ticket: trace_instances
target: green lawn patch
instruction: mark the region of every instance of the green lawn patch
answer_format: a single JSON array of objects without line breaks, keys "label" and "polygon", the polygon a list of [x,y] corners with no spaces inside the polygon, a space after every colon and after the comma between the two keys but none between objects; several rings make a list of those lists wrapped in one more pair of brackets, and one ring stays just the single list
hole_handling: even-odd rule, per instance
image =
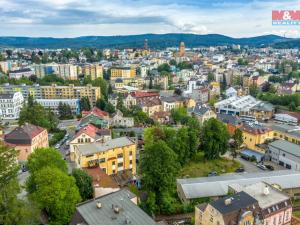
[{"label": "green lawn patch", "polygon": [[179,177],[198,177],[207,176],[209,172],[214,171],[215,171],[219,174],[225,173],[229,173],[233,172],[238,168],[242,167],[242,165],[237,161],[225,158],[222,158],[214,160],[205,160],[204,158],[204,154],[203,152],[199,152],[196,157],[184,166],[181,170],[179,174]]}]

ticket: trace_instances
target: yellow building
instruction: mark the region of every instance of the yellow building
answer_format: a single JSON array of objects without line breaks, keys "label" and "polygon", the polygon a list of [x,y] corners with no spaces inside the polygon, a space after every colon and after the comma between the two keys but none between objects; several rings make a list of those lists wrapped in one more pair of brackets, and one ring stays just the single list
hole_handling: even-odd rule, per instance
[{"label": "yellow building", "polygon": [[82,73],[83,73],[85,77],[88,76],[90,76],[92,80],[94,80],[98,78],[103,78],[103,68],[101,64],[86,64],[88,65],[84,65],[82,69]]},{"label": "yellow building", "polygon": [[262,144],[263,144],[268,140],[274,139],[273,138],[273,130],[267,127],[259,126],[261,125],[251,124],[253,125],[244,124],[240,129],[242,130],[244,142],[243,144],[247,146],[249,149],[264,153],[264,151],[263,149],[258,146]]},{"label": "yellow building", "polygon": [[75,162],[77,167],[82,168],[93,167],[98,166],[109,175],[115,174],[127,170],[131,170],[132,174],[136,174],[136,146],[135,142],[127,137],[122,137],[107,141],[103,143],[92,143],[76,146],[74,150]]},{"label": "yellow building", "polygon": [[285,140],[296,144],[300,144],[300,132],[299,127],[286,124],[275,124],[271,125],[272,130],[273,128],[274,134],[274,138],[280,139],[284,139]]},{"label": "yellow building", "polygon": [[101,98],[101,94],[100,87],[93,87],[92,85],[82,86],[76,86],[72,85],[66,86],[58,86],[55,84],[50,85],[52,86],[41,86],[41,92],[42,98],[47,99],[80,99],[83,97],[88,97],[91,103],[91,104],[95,105],[97,99]]},{"label": "yellow building", "polygon": [[122,78],[135,78],[136,76],[136,69],[133,67],[115,67],[111,68],[111,79]]}]

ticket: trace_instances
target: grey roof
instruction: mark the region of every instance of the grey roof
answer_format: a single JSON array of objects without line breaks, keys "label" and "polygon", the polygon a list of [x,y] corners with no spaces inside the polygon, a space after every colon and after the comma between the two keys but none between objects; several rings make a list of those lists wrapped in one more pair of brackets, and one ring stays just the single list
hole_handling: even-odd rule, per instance
[{"label": "grey roof", "polygon": [[287,189],[296,188],[300,187],[300,171],[282,170],[279,171],[262,172],[254,173],[246,173],[236,174],[238,173],[224,175],[213,177],[205,177],[185,179],[177,179],[177,186],[182,189],[184,195],[186,199],[192,199],[196,198],[205,197],[222,196],[227,195],[228,191],[228,186],[237,183],[244,186],[263,181],[269,184],[275,184],[279,185],[283,189]]},{"label": "grey roof", "polygon": [[[136,205],[130,200],[136,197],[134,194],[127,190],[124,189],[98,198],[81,204],[77,206],[76,210],[85,221],[74,221],[74,219],[72,224],[76,224],[76,222],[84,222],[88,225],[124,225],[126,220],[130,221],[132,225],[156,225],[155,221]],[[120,210],[118,214],[112,209],[112,205],[118,206]],[[96,206],[96,202],[100,202],[102,206],[99,210]]]},{"label": "grey roof", "polygon": [[297,156],[295,157],[300,157],[300,146],[296,144],[289,142],[285,140],[277,140],[269,144],[269,146],[271,146],[275,148],[279,149],[288,153]]},{"label": "grey roof", "polygon": [[229,124],[238,125],[240,124],[241,126],[242,122],[241,119],[239,117],[228,114],[217,114],[217,118],[223,122],[224,123]]},{"label": "grey roof", "polygon": [[258,111],[266,111],[270,112],[274,110],[274,106],[270,103],[266,102],[261,102],[256,105],[251,108]]},{"label": "grey roof", "polygon": [[272,124],[271,127],[275,132],[277,130],[283,133],[285,133],[291,136],[293,136],[299,138],[300,138],[300,132],[299,128],[300,128],[299,126],[294,126],[286,124]]},{"label": "grey roof", "polygon": [[188,110],[189,113],[193,113],[199,116],[203,116],[204,114],[210,110],[211,110],[210,107],[197,103],[195,107],[191,108],[188,109]]},{"label": "grey roof", "polygon": [[88,144],[81,145],[77,146],[77,147],[79,151],[82,155],[87,155],[94,154],[94,153],[106,151],[110,149],[121,147],[134,144],[134,141],[130,139],[127,137],[119,137],[121,138],[112,139],[104,143],[100,143],[96,142]]},{"label": "grey roof", "polygon": [[222,214],[226,214],[237,211],[241,209],[246,208],[253,205],[257,203],[257,200],[248,194],[242,191],[242,192],[237,193],[230,197],[231,199],[231,203],[228,205],[225,204],[225,199],[228,199],[226,198],[222,198],[215,201],[211,203],[210,204]]},{"label": "grey roof", "polygon": [[0,99],[13,99],[14,95],[15,94],[7,93],[1,93],[0,95]]}]

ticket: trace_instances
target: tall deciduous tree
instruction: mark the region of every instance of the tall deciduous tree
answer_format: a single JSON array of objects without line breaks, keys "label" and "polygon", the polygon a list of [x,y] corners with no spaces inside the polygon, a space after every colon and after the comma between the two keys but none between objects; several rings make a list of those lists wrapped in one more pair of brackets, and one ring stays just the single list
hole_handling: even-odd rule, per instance
[{"label": "tall deciduous tree", "polygon": [[177,156],[172,149],[168,147],[164,141],[160,140],[152,144],[146,145],[144,150],[141,155],[140,166],[142,176],[142,180],[143,186],[147,191],[151,191],[155,193],[155,194],[159,194],[166,191],[170,191],[175,185],[175,179],[179,168],[179,164],[177,160]]},{"label": "tall deciduous tree", "polygon": [[90,199],[93,197],[93,181],[92,177],[87,174],[84,170],[79,169],[75,169],[72,171],[72,175],[75,179],[76,184],[79,190],[80,195],[83,201]]},{"label": "tall deciduous tree", "polygon": [[240,129],[236,129],[232,137],[234,141],[234,142],[231,148],[233,158],[234,156],[234,159],[237,155],[237,152],[240,148],[243,143],[243,134],[241,130]]},{"label": "tall deciduous tree", "polygon": [[205,121],[203,126],[201,135],[202,137],[202,148],[205,154],[205,158],[210,160],[211,159],[216,159],[220,157],[220,155],[221,155],[225,154],[228,149],[228,143],[229,137],[230,137],[225,125],[221,122],[214,118],[212,118],[207,121]]},{"label": "tall deciduous tree", "polygon": [[77,187],[75,183],[75,179],[67,174],[63,172],[59,169],[55,167],[45,167],[40,170],[36,172],[35,180],[37,189],[32,193],[30,194],[30,198],[34,200],[42,209],[46,211],[49,216],[49,220],[50,224],[57,225],[64,225],[69,224],[71,217],[75,210],[76,204],[81,200],[79,192]]},{"label": "tall deciduous tree", "polygon": [[91,110],[91,105],[88,97],[82,97],[80,101],[80,105],[81,111],[87,111]]},{"label": "tall deciduous tree", "polygon": [[17,175],[19,167],[16,162],[17,152],[0,142],[0,224],[11,225],[33,225],[38,224],[38,213],[39,213],[34,204],[29,207],[28,202],[21,200],[17,199],[17,194],[19,193],[20,189],[17,179]]}]

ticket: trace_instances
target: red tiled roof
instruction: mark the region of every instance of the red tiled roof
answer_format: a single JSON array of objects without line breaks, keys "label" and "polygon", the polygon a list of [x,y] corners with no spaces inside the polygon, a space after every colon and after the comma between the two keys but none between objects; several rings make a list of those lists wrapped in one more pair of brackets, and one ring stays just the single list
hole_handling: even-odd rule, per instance
[{"label": "red tiled roof", "polygon": [[245,125],[241,127],[241,130],[246,132],[249,133],[256,135],[259,134],[264,134],[268,132],[272,131],[272,129],[267,127],[255,128],[257,127],[252,127]]},{"label": "red tiled roof", "polygon": [[7,133],[4,137],[4,139],[6,143],[19,145],[20,144],[31,144],[32,139],[47,129],[41,127],[30,124],[29,125],[28,123],[16,128],[8,134]]},{"label": "red tiled roof", "polygon": [[157,92],[145,92],[137,91],[130,94],[132,95],[132,96],[137,98],[150,97],[159,96],[159,93]]},{"label": "red tiled roof", "polygon": [[94,114],[95,116],[103,118],[104,117],[108,117],[109,115],[107,112],[103,111],[96,107],[95,107],[90,111],[82,111],[82,115],[85,116],[90,114]]},{"label": "red tiled roof", "polygon": [[83,133],[93,138],[96,138],[97,135],[101,135],[101,132],[106,131],[110,133],[110,130],[106,129],[100,129],[95,126],[92,124],[88,124],[87,126],[83,127],[76,133],[75,137],[77,137],[81,135]]},{"label": "red tiled roof", "polygon": [[117,188],[119,187],[116,182],[111,178],[113,177],[108,176],[102,169],[98,167],[93,167],[95,168],[84,168],[84,169],[88,174],[89,175],[93,178],[93,183],[94,185],[98,185],[99,187],[108,188]]}]

